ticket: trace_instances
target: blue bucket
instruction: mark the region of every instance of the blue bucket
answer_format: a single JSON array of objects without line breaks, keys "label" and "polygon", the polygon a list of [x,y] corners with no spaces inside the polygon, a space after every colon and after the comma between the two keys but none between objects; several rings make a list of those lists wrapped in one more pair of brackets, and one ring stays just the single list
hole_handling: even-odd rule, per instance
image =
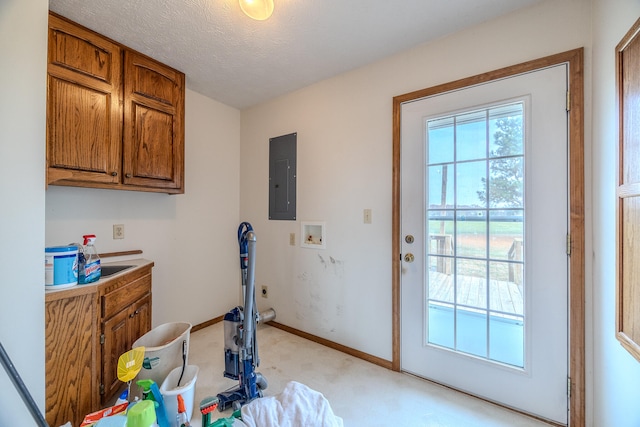
[{"label": "blue bucket", "polygon": [[45,286],[50,289],[59,289],[73,286],[78,284],[78,247],[74,245],[58,246],[45,248]]}]

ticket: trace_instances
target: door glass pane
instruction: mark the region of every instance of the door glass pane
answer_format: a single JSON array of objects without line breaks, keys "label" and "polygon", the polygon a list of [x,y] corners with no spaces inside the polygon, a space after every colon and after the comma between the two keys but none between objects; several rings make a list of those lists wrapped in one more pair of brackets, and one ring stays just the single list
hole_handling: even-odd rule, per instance
[{"label": "door glass pane", "polygon": [[454,309],[455,306],[451,304],[443,304],[435,302],[431,302],[428,309],[429,315],[429,329],[428,334],[430,343],[444,347],[451,348],[455,348],[455,332]]},{"label": "door glass pane", "polygon": [[428,145],[428,164],[450,163],[454,161],[454,136],[453,117],[445,117],[443,118],[431,120],[427,122],[427,138],[430,142]]},{"label": "door glass pane", "polygon": [[461,209],[476,208],[486,208],[486,200],[483,196],[486,179],[487,160],[471,162],[456,163],[456,181],[455,192],[456,206]]},{"label": "door glass pane", "polygon": [[458,210],[456,213],[456,239],[457,255],[466,257],[479,258],[483,259],[487,257],[487,225],[486,210]]},{"label": "door glass pane", "polygon": [[427,121],[428,184],[427,189],[427,240],[428,290],[427,343],[504,364],[523,367],[525,342],[524,283],[525,256],[524,251],[524,175],[523,104],[518,102],[471,111]]},{"label": "door glass pane", "polygon": [[456,301],[458,305],[463,305],[472,308],[487,308],[487,293],[486,280],[487,274],[486,261],[472,260],[461,258],[456,259]]},{"label": "door glass pane", "polygon": [[428,202],[430,208],[436,208],[440,207],[444,208],[449,207],[449,208],[453,207],[454,199],[454,181],[453,177],[454,169],[454,164],[437,164],[439,165],[428,166],[429,197]]},{"label": "door glass pane", "polygon": [[523,103],[514,103],[489,109],[489,136],[490,134],[489,147],[490,157],[494,157],[515,156],[524,154],[523,124]]},{"label": "door glass pane", "polygon": [[481,357],[487,357],[487,315],[485,310],[475,310],[468,308],[459,307],[456,311],[456,350],[466,353]]},{"label": "door glass pane", "polygon": [[[523,201],[523,180],[524,174],[523,159],[521,155],[517,157],[508,157],[492,159],[489,163],[489,207],[494,208],[521,208]],[[484,200],[486,187],[479,192],[481,198]]]},{"label": "door glass pane", "polygon": [[489,213],[489,224],[490,258],[495,259],[510,260],[519,262],[523,260],[523,253],[524,249],[523,242],[524,238],[523,219],[524,214],[523,209],[514,210],[491,210]]},{"label": "door glass pane", "polygon": [[454,116],[456,125],[455,131],[456,161],[483,159],[487,157],[487,146],[486,142],[487,136],[487,115],[485,110],[482,110]]}]

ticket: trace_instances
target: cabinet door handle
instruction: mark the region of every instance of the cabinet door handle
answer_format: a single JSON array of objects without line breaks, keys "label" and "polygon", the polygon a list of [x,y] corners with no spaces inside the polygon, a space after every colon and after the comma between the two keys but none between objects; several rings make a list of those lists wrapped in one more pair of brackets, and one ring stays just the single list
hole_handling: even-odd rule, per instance
[{"label": "cabinet door handle", "polygon": [[132,318],[139,314],[139,310],[136,310],[128,317]]},{"label": "cabinet door handle", "polygon": [[117,176],[118,175],[117,171],[114,171],[110,174],[113,176]]},{"label": "cabinet door handle", "polygon": [[128,173],[124,175],[127,177],[125,178],[131,178],[132,176],[132,175]]}]

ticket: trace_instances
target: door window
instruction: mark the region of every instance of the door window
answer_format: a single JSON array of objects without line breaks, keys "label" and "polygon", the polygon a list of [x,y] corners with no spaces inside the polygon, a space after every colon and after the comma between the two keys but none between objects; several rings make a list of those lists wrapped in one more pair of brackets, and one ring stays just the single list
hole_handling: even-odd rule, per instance
[{"label": "door window", "polygon": [[524,102],[518,101],[425,120],[427,179],[427,262],[428,274],[426,343],[517,367],[524,368],[524,332],[525,324],[524,301],[524,167]]}]

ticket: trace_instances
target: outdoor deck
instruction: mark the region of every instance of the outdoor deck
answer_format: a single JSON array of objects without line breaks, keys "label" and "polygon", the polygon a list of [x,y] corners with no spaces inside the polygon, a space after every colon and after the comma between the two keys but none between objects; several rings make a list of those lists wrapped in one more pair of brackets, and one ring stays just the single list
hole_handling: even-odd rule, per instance
[{"label": "outdoor deck", "polygon": [[[492,280],[490,282],[489,293],[490,303],[488,308],[486,303],[487,299],[487,280],[482,278],[458,275],[457,281],[458,291],[456,303],[471,307],[486,308],[493,310],[512,314],[523,315],[523,297],[520,286],[513,282]],[[430,299],[449,302],[454,302],[454,291],[453,274],[447,274],[434,271],[430,271]]]}]

